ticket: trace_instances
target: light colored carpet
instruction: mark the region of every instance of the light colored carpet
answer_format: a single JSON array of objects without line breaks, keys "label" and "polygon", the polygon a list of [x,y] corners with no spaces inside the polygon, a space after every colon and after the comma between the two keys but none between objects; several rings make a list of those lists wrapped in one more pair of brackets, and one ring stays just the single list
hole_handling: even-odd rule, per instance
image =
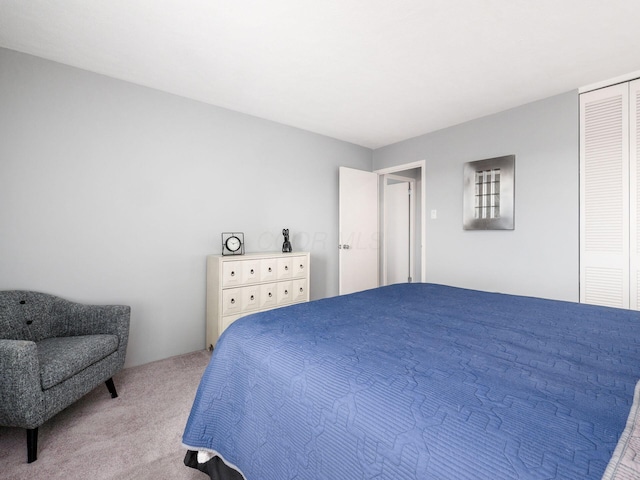
[{"label": "light colored carpet", "polygon": [[184,466],[183,461],[186,451],[181,445],[181,437],[200,378],[210,358],[210,353],[204,350],[122,370],[113,378],[119,397],[112,400],[104,383],[39,428],[38,449],[38,460],[31,464],[26,464],[26,434],[24,429],[0,427],[0,479],[7,479],[187,479],[202,480],[208,478],[205,474]]}]

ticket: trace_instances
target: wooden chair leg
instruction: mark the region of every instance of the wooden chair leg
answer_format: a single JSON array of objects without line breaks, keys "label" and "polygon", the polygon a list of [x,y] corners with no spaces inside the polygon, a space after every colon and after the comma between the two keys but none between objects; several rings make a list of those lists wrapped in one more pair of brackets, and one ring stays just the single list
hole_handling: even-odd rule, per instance
[{"label": "wooden chair leg", "polygon": [[116,398],[118,397],[116,389],[112,378],[109,378],[105,383],[110,393],[112,398]]},{"label": "wooden chair leg", "polygon": [[37,460],[37,449],[38,427],[26,430],[27,436],[28,463],[31,463]]}]

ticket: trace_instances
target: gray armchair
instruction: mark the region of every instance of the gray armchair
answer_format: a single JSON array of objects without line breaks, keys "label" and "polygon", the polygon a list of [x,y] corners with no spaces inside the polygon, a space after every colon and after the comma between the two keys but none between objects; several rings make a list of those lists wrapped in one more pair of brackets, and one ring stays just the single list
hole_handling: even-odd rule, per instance
[{"label": "gray armchair", "polygon": [[39,426],[103,382],[113,398],[118,396],[111,377],[123,367],[129,335],[130,306],[99,306],[74,303],[52,295],[28,291],[0,291],[0,425],[27,428],[28,463],[37,460],[37,435]]}]

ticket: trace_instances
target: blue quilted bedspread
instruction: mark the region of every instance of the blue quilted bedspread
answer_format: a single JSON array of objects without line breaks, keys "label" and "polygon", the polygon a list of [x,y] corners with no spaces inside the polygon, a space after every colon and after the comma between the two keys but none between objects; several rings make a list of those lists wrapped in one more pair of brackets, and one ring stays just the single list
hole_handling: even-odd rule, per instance
[{"label": "blue quilted bedspread", "polygon": [[288,307],[245,317],[232,324],[220,338],[200,385],[182,439],[188,449],[215,451],[227,462],[236,466],[248,480],[463,479],[600,479],[622,431],[631,406],[635,383],[640,377],[640,312],[475,291],[430,284],[403,284]]}]

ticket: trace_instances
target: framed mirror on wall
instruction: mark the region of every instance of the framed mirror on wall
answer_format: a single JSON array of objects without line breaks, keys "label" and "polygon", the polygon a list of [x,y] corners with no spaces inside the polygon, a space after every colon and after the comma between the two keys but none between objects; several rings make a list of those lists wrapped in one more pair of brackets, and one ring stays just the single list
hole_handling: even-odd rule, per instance
[{"label": "framed mirror on wall", "polygon": [[514,197],[515,175],[515,154],[500,157],[464,163],[463,223],[463,229],[468,230],[514,230]]}]

